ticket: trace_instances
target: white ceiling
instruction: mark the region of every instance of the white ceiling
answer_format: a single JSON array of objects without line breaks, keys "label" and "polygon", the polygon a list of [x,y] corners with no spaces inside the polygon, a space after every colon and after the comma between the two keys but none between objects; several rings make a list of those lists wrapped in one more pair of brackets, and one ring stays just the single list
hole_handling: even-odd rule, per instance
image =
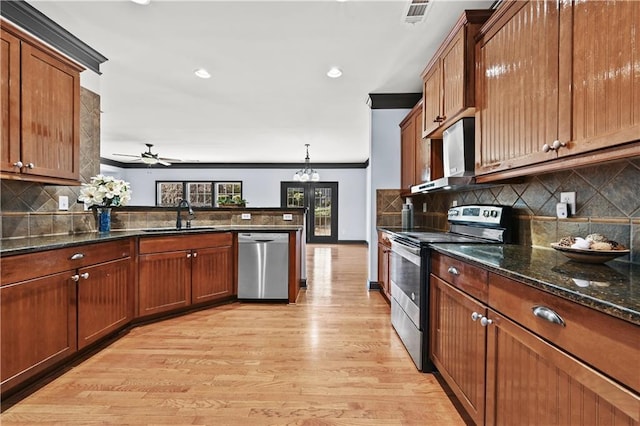
[{"label": "white ceiling", "polygon": [[[120,161],[130,161],[113,153],[138,154],[146,149],[144,143],[151,143],[161,156],[201,162],[301,162],[304,157],[304,144],[310,143],[311,162],[365,162],[369,157],[369,108],[366,103],[369,93],[408,93],[421,91],[420,73],[464,9],[491,7],[493,0],[454,1],[432,0],[425,21],[407,25],[403,20],[410,0],[376,1],[372,0],[272,1],[200,1],[154,0],[146,7],[127,1],[83,1],[31,0],[29,3],[109,59],[102,66],[99,86],[103,113],[101,117],[101,156]],[[336,64],[344,73],[340,79],[327,78],[326,71]],[[213,77],[205,80],[195,77],[193,71],[200,67],[207,68]]]}]

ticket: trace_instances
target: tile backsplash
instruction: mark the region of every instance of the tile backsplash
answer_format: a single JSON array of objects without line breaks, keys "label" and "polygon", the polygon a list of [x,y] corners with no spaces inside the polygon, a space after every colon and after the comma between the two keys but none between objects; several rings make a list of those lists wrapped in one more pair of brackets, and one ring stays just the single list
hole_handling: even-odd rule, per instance
[{"label": "tile backsplash", "polygon": [[[510,183],[456,192],[441,192],[413,196],[412,201],[415,206],[414,225],[439,230],[447,230],[446,211],[455,201],[458,205],[467,204],[496,204],[512,206],[516,215],[517,243],[545,247],[565,236],[584,236],[595,231],[632,249],[630,255],[619,258],[640,264],[640,156],[631,159],[527,177]],[[384,190],[377,193],[378,203],[377,222],[378,226],[399,226],[402,201],[398,190],[395,194],[400,201],[388,202],[394,195],[392,190]],[[566,219],[557,219],[555,209],[560,197],[560,192],[576,192],[576,214]],[[422,211],[426,202],[426,212]]]}]

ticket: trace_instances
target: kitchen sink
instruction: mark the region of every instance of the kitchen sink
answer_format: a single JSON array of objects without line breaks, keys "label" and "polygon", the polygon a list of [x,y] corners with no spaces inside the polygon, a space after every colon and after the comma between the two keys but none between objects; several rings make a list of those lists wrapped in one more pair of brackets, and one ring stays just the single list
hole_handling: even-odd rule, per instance
[{"label": "kitchen sink", "polygon": [[197,226],[195,227],[178,229],[174,227],[150,228],[142,229],[143,232],[155,233],[166,232],[192,232],[213,230],[217,228],[213,226]]}]

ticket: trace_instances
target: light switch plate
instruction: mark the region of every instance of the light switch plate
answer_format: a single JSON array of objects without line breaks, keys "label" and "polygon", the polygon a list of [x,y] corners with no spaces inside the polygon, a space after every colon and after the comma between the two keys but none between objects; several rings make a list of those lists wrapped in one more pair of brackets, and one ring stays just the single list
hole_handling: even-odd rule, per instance
[{"label": "light switch plate", "polygon": [[58,203],[58,209],[61,210],[65,210],[65,211],[69,209],[69,201],[68,196],[59,196]]},{"label": "light switch plate", "polygon": [[283,214],[283,220],[286,221],[292,221],[293,217],[292,214]]},{"label": "light switch plate", "polygon": [[249,213],[242,213],[241,215],[241,219],[244,220],[250,220],[251,218],[251,214]]}]

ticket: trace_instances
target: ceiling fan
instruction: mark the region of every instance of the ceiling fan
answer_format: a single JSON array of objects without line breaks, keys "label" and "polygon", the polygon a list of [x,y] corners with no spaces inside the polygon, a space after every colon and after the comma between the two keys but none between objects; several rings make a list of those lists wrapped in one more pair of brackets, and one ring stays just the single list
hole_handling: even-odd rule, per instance
[{"label": "ceiling fan", "polygon": [[148,148],[147,152],[143,152],[139,155],[121,154],[114,153],[113,155],[129,157],[134,157],[139,160],[146,164],[150,165],[159,164],[166,166],[170,166],[172,162],[178,162],[183,161],[179,159],[175,159],[159,157],[159,154],[151,152],[152,144],[147,143],[145,144]]}]

